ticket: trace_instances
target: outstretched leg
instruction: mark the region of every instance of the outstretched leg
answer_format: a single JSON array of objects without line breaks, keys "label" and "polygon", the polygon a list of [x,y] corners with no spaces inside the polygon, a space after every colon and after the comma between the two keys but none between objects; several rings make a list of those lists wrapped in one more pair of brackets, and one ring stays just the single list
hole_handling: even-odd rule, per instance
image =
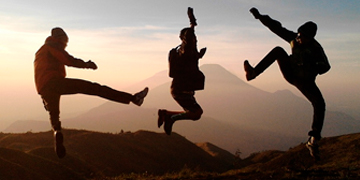
[{"label": "outstretched leg", "polygon": [[111,88],[107,86],[102,85],[88,81],[77,79],[63,78],[65,79],[57,79],[50,82],[48,86],[49,91],[62,95],[71,94],[76,94],[78,93],[90,95],[94,95],[113,101],[125,104],[129,104],[131,101],[135,104],[140,106],[143,102],[143,98],[147,95],[148,89],[147,87],[142,91],[133,95],[126,92],[119,91]]},{"label": "outstretched leg", "polygon": [[280,69],[284,77],[288,82],[292,82],[292,75],[290,66],[289,57],[285,50],[280,47],[276,47],[270,51],[255,67],[256,68],[251,67],[251,66],[247,60],[244,63],[244,68],[246,73],[246,77],[248,81],[254,79],[264,71],[273,63],[276,61],[278,62]]}]

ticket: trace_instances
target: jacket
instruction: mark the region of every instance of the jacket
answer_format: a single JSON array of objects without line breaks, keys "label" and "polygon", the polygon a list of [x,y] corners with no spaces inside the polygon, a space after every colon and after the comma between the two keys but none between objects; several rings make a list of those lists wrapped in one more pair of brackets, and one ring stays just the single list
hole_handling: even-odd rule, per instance
[{"label": "jacket", "polygon": [[62,78],[66,77],[65,65],[80,68],[84,68],[88,65],[82,60],[74,57],[69,54],[65,51],[65,47],[60,41],[50,35],[46,40],[43,46],[37,51],[35,55],[34,66],[34,75],[37,92],[41,94],[44,87],[47,83],[53,79]]},{"label": "jacket", "polygon": [[297,33],[286,29],[286,28],[282,27],[281,23],[271,18],[267,15],[261,15],[259,18],[260,21],[274,33],[290,44],[292,53],[290,56],[290,60],[292,61],[292,67],[295,74],[301,77],[314,76],[326,73],[330,69],[330,65],[323,49],[319,43],[314,39],[306,45],[301,45],[296,41]]}]

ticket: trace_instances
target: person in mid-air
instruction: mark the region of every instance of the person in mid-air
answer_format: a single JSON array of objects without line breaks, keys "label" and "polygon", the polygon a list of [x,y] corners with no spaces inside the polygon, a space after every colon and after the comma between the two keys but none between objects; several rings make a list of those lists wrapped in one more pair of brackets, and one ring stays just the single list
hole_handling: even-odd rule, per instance
[{"label": "person in mid-air", "polygon": [[185,111],[169,111],[165,109],[158,109],[158,125],[159,129],[164,123],[164,129],[167,135],[171,135],[173,124],[179,120],[199,120],[203,112],[202,108],[197,102],[194,96],[195,95],[195,91],[204,89],[205,77],[203,73],[199,70],[198,63],[200,58],[202,58],[206,51],[206,48],[202,48],[198,53],[197,46],[197,39],[194,30],[197,24],[193,13],[193,9],[189,7],[187,12],[190,20],[190,27],[182,29],[179,36],[182,42],[179,46],[169,51],[169,76],[173,78],[171,86],[171,94],[174,99]]},{"label": "person in mid-air", "polygon": [[330,69],[330,65],[323,49],[319,43],[314,39],[317,31],[317,26],[314,22],[309,21],[300,26],[296,32],[294,32],[282,27],[281,23],[271,18],[267,15],[261,15],[256,8],[252,8],[250,11],[256,19],[260,19],[261,23],[270,29],[274,33],[289,43],[293,54],[288,55],[284,49],[280,47],[276,47],[269,52],[255,67],[252,67],[246,59],[244,62],[244,67],[246,74],[246,79],[249,81],[254,79],[270,66],[276,60],[284,77],[288,82],[296,87],[311,103],[313,107],[313,120],[310,133],[308,133],[309,137],[308,141],[306,145],[313,157],[319,160],[319,149],[318,142],[321,138],[321,133],[324,121],[325,111],[325,102],[321,92],[315,82],[317,75],[326,73]]},{"label": "person in mid-air", "polygon": [[59,117],[60,112],[59,109],[60,95],[76,94],[78,93],[98,96],[113,101],[121,103],[128,104],[131,102],[139,106],[141,106],[148,91],[147,87],[134,95],[124,92],[118,91],[106,86],[80,79],[76,79],[66,78],[65,66],[77,67],[78,68],[97,69],[97,65],[90,60],[86,62],[72,56],[65,50],[69,39],[63,28],[56,27],[51,30],[51,36],[47,37],[44,45],[36,52],[34,64],[35,80],[36,88],[39,95],[41,96],[45,109],[49,112],[51,125],[54,132],[55,146],[55,150],[59,158],[63,158],[66,154],[66,150],[63,144],[63,135],[61,131],[61,124]]}]

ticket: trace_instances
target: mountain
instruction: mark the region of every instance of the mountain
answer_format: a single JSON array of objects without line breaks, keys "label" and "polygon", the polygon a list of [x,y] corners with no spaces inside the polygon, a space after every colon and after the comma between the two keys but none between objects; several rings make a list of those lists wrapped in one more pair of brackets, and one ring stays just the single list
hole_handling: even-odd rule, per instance
[{"label": "mountain", "polygon": [[[233,155],[217,147],[212,148],[212,155],[183,137],[175,133],[171,137],[164,134],[142,131],[138,131],[134,133],[121,133],[117,134],[103,133],[79,130],[70,130],[66,129],[63,131],[65,139],[65,145],[67,149],[67,156],[62,159],[58,159],[53,149],[53,137],[50,131],[38,133],[8,134],[0,133],[0,169],[1,179],[88,179],[103,176],[109,177],[118,176],[123,173],[138,173],[163,174],[168,172],[179,171],[185,167],[205,171],[223,172],[227,170],[232,166],[232,162],[228,160]],[[218,157],[227,157],[226,161]],[[213,157],[215,152],[217,157]]]},{"label": "mountain", "polygon": [[[205,90],[196,92],[195,97],[204,110],[204,114],[200,120],[194,122],[190,121],[179,121],[175,123],[173,130],[194,142],[210,142],[233,153],[239,149],[245,157],[255,152],[272,149],[284,150],[297,144],[307,140],[307,133],[310,128],[312,120],[312,108],[310,103],[302,97],[298,97],[288,90],[284,90],[271,93],[258,89],[243,81],[219,65],[215,64],[206,64],[200,67],[206,77]],[[163,132],[163,128],[157,129],[157,110],[161,108],[172,110],[181,110],[180,106],[173,100],[170,94],[170,78],[168,78],[167,71],[163,71],[133,86],[134,92],[139,90],[146,86],[150,85],[150,90],[142,107],[120,104],[112,102],[107,102],[100,106],[92,109],[86,113],[71,119],[63,119],[62,123],[64,127],[106,132],[112,132],[146,130],[158,132]],[[341,112],[327,111],[323,131],[324,137],[357,132],[360,127],[360,121],[353,118]]]},{"label": "mountain", "polygon": [[3,132],[8,133],[17,133],[30,132],[34,132],[47,131],[51,129],[51,125],[50,125],[49,121],[44,121],[26,120],[18,120],[20,121],[16,121],[9,126],[5,129],[4,128]]}]

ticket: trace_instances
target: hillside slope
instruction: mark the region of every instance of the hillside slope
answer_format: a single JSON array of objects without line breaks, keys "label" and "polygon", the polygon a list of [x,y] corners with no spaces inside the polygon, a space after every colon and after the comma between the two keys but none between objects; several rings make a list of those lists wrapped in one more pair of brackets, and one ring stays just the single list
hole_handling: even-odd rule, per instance
[{"label": "hillside slope", "polygon": [[[200,143],[196,146],[177,134],[173,136],[145,131],[140,131],[133,133],[126,133],[114,134],[75,130],[64,130],[67,139],[66,144],[69,154],[63,159],[58,159],[53,151],[51,132],[38,133],[10,134],[0,133],[0,171],[1,179],[27,179],[31,180],[66,179],[74,180],[89,179],[111,179],[120,175],[129,174],[136,173],[140,179],[179,179],[179,176],[163,177],[165,173],[180,173],[185,168],[196,175],[188,175],[189,179],[195,176],[197,180],[213,179],[224,180],[247,179],[304,179],[313,180],[340,179],[355,180],[360,178],[360,133],[324,138],[320,141],[320,147],[321,157],[320,161],[315,161],[310,155],[304,144],[300,144],[286,151],[271,150],[255,153],[246,158],[236,162],[234,169],[228,170],[232,158],[229,153],[209,143]],[[210,173],[200,174],[205,171]]]},{"label": "hillside slope", "polygon": [[272,150],[253,154],[238,164],[238,170],[233,171],[234,177],[241,178],[245,177],[249,179],[255,178],[260,179],[317,179],[321,180],[326,179],[360,179],[360,133],[351,134],[340,136],[324,138],[320,141],[320,155],[321,159],[319,161],[315,161],[309,154],[308,150],[305,146],[305,144],[301,144],[292,148],[287,151],[276,151]]},{"label": "hillside slope", "polygon": [[[134,133],[123,133],[115,134],[76,130],[64,130],[65,144],[68,155],[63,159],[58,159],[53,149],[52,132],[13,134],[0,133],[0,175],[9,179],[77,179],[90,178],[100,176],[116,176],[122,173],[139,173],[162,174],[169,172],[178,171],[185,167],[206,171],[224,172],[232,166],[232,162],[222,160],[213,156],[196,145],[187,140],[183,137],[175,133],[171,136],[146,131],[138,131]],[[231,154],[218,148],[220,155],[226,157],[232,156]]]}]

